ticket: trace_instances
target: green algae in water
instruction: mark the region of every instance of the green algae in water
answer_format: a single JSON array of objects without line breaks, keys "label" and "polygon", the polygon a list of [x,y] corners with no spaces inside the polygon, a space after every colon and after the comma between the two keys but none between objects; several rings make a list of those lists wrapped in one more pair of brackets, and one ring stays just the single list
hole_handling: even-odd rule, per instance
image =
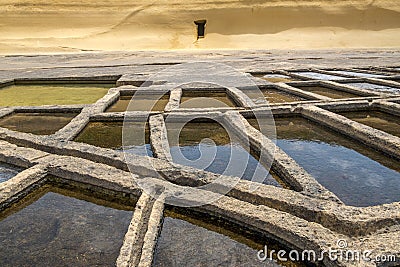
[{"label": "green algae in water", "polygon": [[49,186],[45,186],[29,197],[28,203],[22,203],[5,211],[0,218],[0,266],[114,266],[133,214],[133,207],[111,203],[104,200],[95,201],[89,196]]},{"label": "green algae in water", "polygon": [[198,92],[184,91],[181,100],[181,108],[213,108],[232,107],[236,107],[235,102],[224,92],[208,92],[206,91],[202,92]]},{"label": "green algae in water", "polygon": [[[289,117],[279,117],[275,118],[275,123],[277,131],[277,145],[282,149],[326,188],[336,194],[345,204],[355,206],[371,206],[400,201],[400,166],[399,161],[389,157],[362,144],[338,133],[317,124],[304,118],[295,116]],[[253,119],[248,120],[253,127],[258,128],[257,121]]]},{"label": "green algae in water", "polygon": [[266,244],[269,249],[290,251],[290,249],[284,247],[277,242],[263,237],[259,234],[253,233],[244,229],[240,226],[231,224],[221,219],[205,214],[183,213],[185,212],[175,209],[166,210],[162,228],[155,252],[153,266],[157,267],[172,266],[288,266],[295,267],[306,266],[306,263],[286,261],[288,262],[278,262],[267,260],[263,262],[259,261],[257,257],[257,252],[263,249]]},{"label": "green algae in water", "polygon": [[15,131],[30,133],[38,135],[48,135],[53,134],[68,124],[78,113],[14,113],[0,120],[0,127],[2,127]]},{"label": "green algae in water", "polygon": [[240,177],[246,180],[263,181],[263,183],[280,187],[282,185],[277,181],[278,177],[271,173],[258,161],[257,156],[243,148],[238,139],[233,136],[231,140],[229,135],[221,125],[215,122],[192,122],[187,123],[180,131],[181,124],[170,123],[166,123],[170,148],[173,161],[176,163],[219,174],[223,174],[236,177]]},{"label": "green algae in water", "polygon": [[169,95],[167,94],[161,97],[161,99],[159,95],[143,95],[141,94],[137,96],[125,96],[121,96],[119,100],[106,111],[109,112],[116,112],[135,111],[163,111],[169,100]]},{"label": "green algae in water", "polygon": [[356,111],[354,112],[339,112],[338,114],[342,115],[350,119],[369,126],[386,132],[396,136],[400,137],[400,118],[396,116],[384,112],[378,111]]},{"label": "green algae in water", "polygon": [[353,98],[362,97],[359,95],[343,91],[330,88],[321,86],[306,86],[300,87],[302,86],[296,86],[300,89],[314,93],[332,98],[336,99]]},{"label": "green algae in water", "polygon": [[125,145],[129,143],[129,146],[123,146],[123,141],[122,137],[124,122],[90,122],[84,129],[75,139],[74,141],[88,144],[100,147],[113,149],[116,150],[124,150],[129,153],[144,156],[148,156],[152,157],[153,155],[150,144],[150,135],[147,123],[143,122],[130,122],[126,124],[129,130],[129,136],[125,135]]},{"label": "green algae in water", "polygon": [[45,84],[41,85],[16,85],[0,88],[0,106],[30,106],[53,105],[91,104],[95,102],[106,94],[110,88],[114,87],[114,84]]},{"label": "green algae in water", "polygon": [[0,183],[4,182],[10,179],[15,176],[20,172],[22,171],[22,168],[17,167],[1,162],[0,163]]}]

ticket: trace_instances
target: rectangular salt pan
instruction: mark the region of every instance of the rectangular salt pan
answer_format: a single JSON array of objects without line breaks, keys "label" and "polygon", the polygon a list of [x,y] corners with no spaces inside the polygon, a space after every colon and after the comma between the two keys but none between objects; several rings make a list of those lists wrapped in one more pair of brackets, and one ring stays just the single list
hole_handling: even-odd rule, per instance
[{"label": "rectangular salt pan", "polygon": [[367,148],[340,135],[308,122],[304,119],[292,120],[282,119],[278,121],[276,119],[278,137],[277,144],[326,187],[334,192],[346,203],[350,205],[361,206],[374,205],[388,203],[400,200],[398,190],[400,187],[400,171],[398,163],[379,153]]},{"label": "rectangular salt pan", "polygon": [[337,80],[344,79],[344,77],[337,76],[333,75],[324,74],[315,72],[294,72],[292,73],[297,74],[308,78],[320,80]]},{"label": "rectangular salt pan", "polygon": [[264,183],[277,186],[281,186],[263,165],[250,153],[242,147],[240,143],[235,140],[230,140],[230,137],[223,127],[217,123],[190,122],[181,129],[179,124],[171,123],[167,123],[168,136],[171,154],[174,162],[180,164],[215,173],[242,178],[246,180],[251,180]]},{"label": "rectangular salt pan", "polygon": [[[296,161],[296,162],[308,172],[320,183],[339,197],[345,204],[355,206],[371,206],[400,201],[399,188],[400,190],[400,166],[399,161],[389,157],[362,144],[327,128],[301,117],[292,116],[290,117],[275,118],[275,122],[277,138],[277,145]],[[248,119],[252,126],[258,128],[257,122],[253,119]]]},{"label": "rectangular salt pan", "polygon": [[[125,151],[125,152],[141,156],[148,156],[152,157],[153,153],[151,149],[149,131],[147,123],[143,122],[126,122],[125,124],[122,122],[90,122],[84,129],[75,139],[74,141],[88,144],[99,147],[113,149],[119,151]],[[124,128],[125,127],[125,133],[123,136]]]},{"label": "rectangular salt pan", "polygon": [[346,83],[346,85],[368,90],[377,91],[387,93],[400,94],[400,88],[395,88],[387,86],[370,83]]},{"label": "rectangular salt pan", "polygon": [[364,73],[360,72],[342,71],[331,71],[332,73],[337,74],[341,74],[348,75],[356,77],[369,78],[378,78],[387,77],[384,75],[376,74]]},{"label": "rectangular salt pan", "polygon": [[79,193],[72,193],[66,190],[50,189],[29,198],[36,201],[25,207],[23,205],[15,207],[8,211],[0,221],[0,266],[110,266],[114,266],[133,214],[132,209],[124,210],[128,207],[115,208],[117,205],[99,201],[100,205],[85,197],[81,198]]}]

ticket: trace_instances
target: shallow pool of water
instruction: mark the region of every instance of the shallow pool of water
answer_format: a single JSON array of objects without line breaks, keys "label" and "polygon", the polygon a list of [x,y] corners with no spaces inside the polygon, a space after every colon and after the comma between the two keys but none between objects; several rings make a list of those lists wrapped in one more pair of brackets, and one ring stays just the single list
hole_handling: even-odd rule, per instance
[{"label": "shallow pool of water", "polygon": [[292,73],[297,74],[308,78],[322,80],[336,80],[345,79],[344,77],[332,75],[320,73],[314,72],[294,72]]},{"label": "shallow pool of water", "polygon": [[361,72],[343,71],[328,71],[334,74],[341,74],[348,75],[356,77],[369,78],[379,78],[386,77],[388,76],[377,74],[365,73]]},{"label": "shallow pool of water", "polygon": [[276,242],[263,238],[259,235],[254,234],[250,236],[249,230],[245,236],[246,231],[238,226],[230,225],[226,222],[208,215],[198,215],[197,217],[186,214],[166,210],[164,221],[155,252],[154,262],[154,266],[160,267],[165,266],[294,266],[306,266],[302,263],[286,262],[277,262],[270,260],[262,262],[257,259],[257,252],[266,246],[277,251],[284,248]]},{"label": "shallow pool of water", "polygon": [[0,127],[6,128],[15,131],[30,133],[38,135],[48,135],[53,134],[68,124],[78,113],[15,113],[0,119]]},{"label": "shallow pool of water", "polygon": [[261,78],[268,81],[273,83],[284,82],[288,82],[295,81],[296,79],[289,76],[278,74],[267,74],[260,77]]},{"label": "shallow pool of water", "polygon": [[[315,123],[300,117],[286,117],[282,118],[275,118],[275,122],[277,131],[277,145],[298,162],[301,166],[321,183],[321,184],[334,193],[346,204],[356,206],[369,206],[400,201],[400,165],[398,161],[380,153],[361,144]],[[248,120],[252,125],[257,126],[254,120]]]},{"label": "shallow pool of water", "polygon": [[287,103],[292,102],[303,101],[307,99],[291,94],[285,92],[280,90],[274,89],[270,88],[272,89],[252,90],[243,90],[243,94],[244,92],[255,104],[280,103]]},{"label": "shallow pool of water", "polygon": [[179,131],[180,124],[167,123],[168,136],[171,154],[174,162],[180,164],[208,171],[215,173],[238,177],[247,180],[251,180],[261,182],[277,186],[281,185],[276,181],[277,177],[273,177],[265,167],[259,162],[254,153],[250,153],[233,137],[232,139],[221,125],[215,122],[189,122]]},{"label": "shallow pool of water", "polygon": [[232,98],[224,92],[206,92],[208,91],[201,92],[183,91],[183,95],[182,95],[180,107],[183,108],[212,108],[231,107],[235,107],[236,105]]},{"label": "shallow pool of water", "polygon": [[18,174],[22,169],[18,167],[13,166],[2,162],[0,162],[0,183],[4,182],[10,179]]},{"label": "shallow pool of water", "polygon": [[355,98],[360,97],[362,96],[351,93],[326,87],[318,86],[296,86],[300,89],[314,93],[332,98],[336,99],[351,98]]},{"label": "shallow pool of water", "polygon": [[383,112],[370,110],[372,111],[366,111],[344,112],[339,112],[338,114],[342,115],[350,119],[361,123],[369,126],[386,132],[396,136],[400,137],[400,119],[399,117]]},{"label": "shallow pool of water", "polygon": [[45,187],[30,195],[28,200],[4,212],[0,218],[0,266],[114,266],[133,214],[133,207],[111,203],[104,200],[96,201],[88,196],[48,186]]},{"label": "shallow pool of water", "polygon": [[155,95],[145,95],[139,94],[141,95],[135,95],[133,99],[131,98],[134,96],[121,96],[119,100],[106,111],[109,112],[115,112],[136,111],[164,111],[165,106],[168,104],[169,99],[169,95],[167,94],[163,96]]},{"label": "shallow pool of water", "polygon": [[346,85],[368,90],[384,92],[385,93],[391,93],[400,94],[400,89],[392,87],[381,85],[370,83],[346,83]]},{"label": "shallow pool of water", "polygon": [[42,85],[16,85],[0,88],[0,106],[30,106],[53,105],[89,104],[94,103],[95,102],[106,94],[110,88],[115,87],[115,84],[44,84]]},{"label": "shallow pool of water", "polygon": [[80,134],[75,139],[76,142],[86,143],[92,145],[105,148],[108,148],[120,151],[124,150],[129,153],[144,156],[148,156],[152,157],[153,153],[151,148],[149,131],[147,123],[139,122],[129,122],[129,135],[126,135],[123,143],[123,122],[90,122]]}]

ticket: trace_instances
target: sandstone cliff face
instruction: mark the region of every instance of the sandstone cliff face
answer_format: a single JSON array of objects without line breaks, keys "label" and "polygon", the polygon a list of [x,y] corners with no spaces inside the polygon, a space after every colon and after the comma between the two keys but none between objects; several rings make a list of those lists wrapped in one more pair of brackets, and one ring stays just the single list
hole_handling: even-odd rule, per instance
[{"label": "sandstone cliff face", "polygon": [[[171,1],[119,1],[115,3],[108,1],[76,1],[56,0],[51,2],[35,0],[2,0],[0,4],[0,52],[37,52],[96,50],[188,49],[211,49],[215,48],[242,49],[250,48],[255,49],[302,49],[346,47],[400,47],[400,2],[395,0],[360,1],[256,1],[246,0],[205,2],[200,0],[188,1],[177,0]],[[207,19],[206,37],[197,41],[194,20]]]}]

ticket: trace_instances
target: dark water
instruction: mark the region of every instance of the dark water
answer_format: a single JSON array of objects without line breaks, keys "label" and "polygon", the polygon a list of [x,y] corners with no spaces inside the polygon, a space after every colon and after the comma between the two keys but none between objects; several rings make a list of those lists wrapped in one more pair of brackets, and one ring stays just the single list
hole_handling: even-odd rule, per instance
[{"label": "dark water", "polygon": [[15,176],[20,172],[22,171],[22,168],[17,167],[4,163],[0,162],[0,183],[4,182],[10,179]]},{"label": "dark water", "polygon": [[[277,130],[277,145],[293,158],[308,172],[314,177],[323,185],[337,195],[345,204],[356,206],[369,206],[400,201],[400,165],[398,161],[380,153],[361,144],[315,123],[300,117],[289,117],[285,118],[275,118],[275,122]],[[248,120],[252,125],[256,126],[254,120]]]},{"label": "dark water", "polygon": [[237,140],[232,136],[230,137],[223,127],[217,123],[211,122],[190,122],[183,127],[180,133],[178,124],[167,123],[168,136],[171,154],[174,162],[180,164],[208,171],[219,174],[223,174],[231,176],[240,177],[247,180],[251,180],[261,182],[264,180],[264,184],[280,185],[264,166],[260,164],[256,157],[243,148]]},{"label": "dark water", "polygon": [[38,193],[32,197],[31,204],[27,203],[14,207],[15,211],[7,211],[13,213],[7,217],[0,217],[0,266],[114,266],[133,214],[133,207],[119,206],[104,201],[92,202],[87,197],[64,190],[47,186]]},{"label": "dark water", "polygon": [[296,86],[300,89],[314,93],[332,98],[336,99],[349,98],[353,98],[360,97],[360,95],[358,95],[350,93],[343,91],[332,89],[327,87],[317,86],[303,86],[305,87]]},{"label": "dark water", "polygon": [[396,136],[400,137],[400,118],[396,116],[384,112],[376,111],[358,111],[354,112],[340,112],[339,114],[353,120],[369,126],[386,132]]},{"label": "dark water", "polygon": [[[134,96],[133,100],[132,99],[133,96],[121,96],[119,100],[106,111],[108,112],[115,112],[136,111],[163,111],[169,100],[169,95],[160,96],[158,95],[144,95],[140,94]],[[129,111],[128,109],[129,106]]]},{"label": "dark water", "polygon": [[263,262],[259,261],[257,257],[257,252],[265,247],[266,244],[269,249],[274,249],[277,251],[284,248],[277,243],[255,234],[251,235],[247,233],[239,226],[230,225],[224,221],[215,218],[209,215],[199,215],[195,217],[172,211],[166,211],[162,230],[157,245],[153,266],[157,267],[190,266],[271,266],[306,266],[302,263],[296,263],[288,261],[279,263],[269,259]]},{"label": "dark water", "polygon": [[292,94],[290,94],[276,89],[272,89],[268,88],[269,89],[255,90],[243,90],[243,94],[244,93],[256,104],[267,104],[266,100],[269,103],[284,103],[300,101],[307,100],[303,98]]},{"label": "dark water", "polygon": [[236,105],[232,99],[224,92],[219,93],[217,92],[193,92],[183,91],[183,93],[180,106],[183,108],[212,108],[231,107],[235,107]]},{"label": "dark water", "polygon": [[38,135],[48,135],[53,134],[68,124],[78,113],[15,113],[4,118],[0,120],[0,127],[8,128],[8,129],[16,131],[30,133]]},{"label": "dark water", "polygon": [[76,142],[86,143],[91,145],[118,150],[124,150],[130,153],[143,156],[148,156],[152,157],[153,153],[151,148],[149,131],[147,123],[139,122],[130,122],[126,132],[130,134],[125,136],[125,142],[123,146],[123,122],[90,122],[80,134],[75,139]]},{"label": "dark water", "polygon": [[361,83],[346,83],[346,85],[347,85],[360,88],[363,89],[369,90],[382,92],[387,93],[391,93],[400,94],[400,89],[387,86],[370,83],[365,83],[359,82]]},{"label": "dark water", "polygon": [[297,74],[308,78],[322,80],[335,80],[344,79],[344,77],[333,75],[325,74],[314,72],[294,72],[292,73]]}]

